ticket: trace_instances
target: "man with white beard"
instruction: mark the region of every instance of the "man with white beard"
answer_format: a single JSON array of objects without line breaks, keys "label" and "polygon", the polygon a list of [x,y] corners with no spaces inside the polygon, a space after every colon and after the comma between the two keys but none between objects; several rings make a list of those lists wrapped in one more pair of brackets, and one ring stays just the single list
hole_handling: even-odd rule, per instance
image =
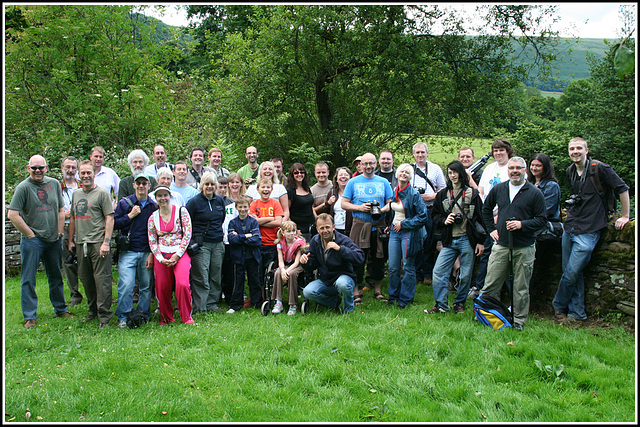
[{"label": "man with white beard", "polygon": [[[130,152],[127,159],[132,175],[120,180],[119,189],[117,194],[118,196],[118,201],[123,198],[134,194],[135,193],[133,185],[135,177],[140,174],[145,172],[146,169],[149,162],[149,158],[143,150],[137,149]],[[150,184],[149,192],[153,191],[157,186],[157,183],[156,179],[150,176],[149,178]]]}]

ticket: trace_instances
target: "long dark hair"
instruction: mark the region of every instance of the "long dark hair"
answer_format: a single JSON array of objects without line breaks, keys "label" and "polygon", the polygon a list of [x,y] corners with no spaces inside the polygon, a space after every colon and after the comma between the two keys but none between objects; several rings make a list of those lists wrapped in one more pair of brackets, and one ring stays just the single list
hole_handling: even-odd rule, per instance
[{"label": "long dark hair", "polygon": [[287,188],[295,190],[297,187],[297,182],[294,177],[294,171],[304,171],[304,177],[301,184],[302,187],[305,191],[310,192],[309,180],[308,175],[305,168],[303,164],[296,162],[291,165],[289,173],[287,180]]},{"label": "long dark hair", "polygon": [[[462,163],[458,160],[454,160],[447,165],[447,169],[450,169],[455,172],[459,173],[459,180],[463,187],[469,187],[469,178],[467,174],[466,169]],[[449,190],[453,189],[453,184],[450,179],[447,172],[445,175],[446,179],[446,185]]]},{"label": "long dark hair", "polygon": [[555,174],[555,170],[549,156],[543,153],[538,153],[533,155],[529,163],[529,168],[527,168],[527,180],[535,185],[536,179],[530,171],[531,163],[533,160],[537,160],[542,163],[543,167],[543,173],[540,181],[548,180],[557,182]]}]

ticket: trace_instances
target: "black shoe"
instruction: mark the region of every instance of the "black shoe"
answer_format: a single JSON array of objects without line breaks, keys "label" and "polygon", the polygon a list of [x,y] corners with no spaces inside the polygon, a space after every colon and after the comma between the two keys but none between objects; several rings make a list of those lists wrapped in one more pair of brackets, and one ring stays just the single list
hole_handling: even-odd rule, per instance
[{"label": "black shoe", "polygon": [[400,304],[398,304],[397,307],[397,309],[405,309],[406,307],[406,305]]}]

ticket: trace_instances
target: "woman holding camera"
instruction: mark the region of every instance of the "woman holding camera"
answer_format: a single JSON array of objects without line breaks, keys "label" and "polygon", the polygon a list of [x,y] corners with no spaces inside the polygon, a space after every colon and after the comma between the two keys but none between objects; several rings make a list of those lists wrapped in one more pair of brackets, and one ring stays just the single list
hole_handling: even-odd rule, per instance
[{"label": "woman holding camera", "polygon": [[[391,202],[391,209],[393,213],[393,219],[390,228],[388,248],[389,258],[389,279],[388,294],[389,306],[397,302],[397,308],[402,309],[413,302],[416,286],[415,258],[422,248],[426,234],[425,225],[428,221],[429,215],[426,206],[417,190],[410,185],[414,171],[412,165],[406,163],[399,166],[396,171],[398,185],[394,190],[394,195]],[[404,271],[403,277],[400,272]]]},{"label": "woman holding camera", "polygon": [[428,313],[443,313],[449,311],[448,301],[449,279],[453,265],[459,255],[461,260],[460,273],[460,282],[454,302],[454,310],[457,314],[463,312],[471,282],[475,256],[480,256],[484,250],[484,240],[486,235],[482,218],[482,201],[478,191],[469,186],[469,178],[464,166],[461,162],[456,160],[447,165],[447,186],[437,193],[432,210],[435,238],[442,243],[442,248],[437,258],[433,271],[433,288],[435,303],[433,308],[424,311]]}]

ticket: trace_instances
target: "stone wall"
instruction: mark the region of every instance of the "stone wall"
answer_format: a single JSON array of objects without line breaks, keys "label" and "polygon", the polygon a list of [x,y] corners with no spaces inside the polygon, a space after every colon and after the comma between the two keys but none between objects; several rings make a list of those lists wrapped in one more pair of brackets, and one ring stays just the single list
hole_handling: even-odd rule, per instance
[{"label": "stone wall", "polygon": [[[615,220],[612,220],[604,232],[588,266],[585,271],[587,315],[592,316],[600,316],[619,313],[635,317],[636,286],[635,221],[630,221],[622,231],[617,231],[614,226]],[[551,302],[555,294],[561,274],[561,247],[557,242],[538,246],[531,288],[531,311],[543,314],[553,314]],[[20,270],[20,234],[6,218],[6,208],[5,211],[5,275],[17,275]]]}]

